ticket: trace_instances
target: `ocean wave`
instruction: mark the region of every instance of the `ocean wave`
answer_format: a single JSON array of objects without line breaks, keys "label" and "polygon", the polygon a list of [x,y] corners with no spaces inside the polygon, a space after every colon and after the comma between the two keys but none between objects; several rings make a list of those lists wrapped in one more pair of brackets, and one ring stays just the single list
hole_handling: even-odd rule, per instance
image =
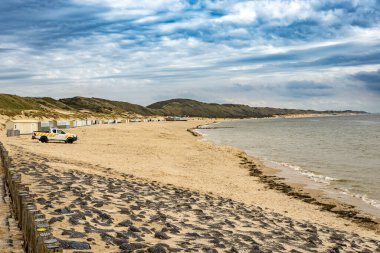
[{"label": "ocean wave", "polygon": [[270,162],[278,165],[283,167],[290,168],[294,170],[314,181],[314,182],[326,184],[330,184],[332,180],[333,181],[337,181],[338,179],[331,177],[314,173],[314,172],[309,171],[298,166],[283,162],[279,162],[271,161]]},{"label": "ocean wave", "polygon": [[207,136],[209,136],[201,131],[199,131],[200,128],[196,129],[192,129],[192,131],[200,135],[205,137]]},{"label": "ocean wave", "polygon": [[[301,167],[287,163],[283,162],[279,162],[271,161],[270,162],[283,167],[292,169],[307,177],[315,182],[320,183],[327,185],[330,185],[332,181],[339,182],[337,183],[349,182],[353,180],[339,179],[335,178],[318,174],[312,172],[301,168]],[[362,200],[363,202],[372,206],[376,208],[380,209],[380,201],[369,198],[366,194],[361,194],[355,193],[346,188],[341,187],[335,188],[338,189],[339,193]],[[333,186],[336,187],[336,185]]]},{"label": "ocean wave", "polygon": [[347,195],[352,197],[357,198],[361,200],[367,204],[368,204],[376,208],[380,209],[380,202],[379,200],[375,200],[370,198],[365,194],[360,194],[351,192],[349,189],[343,188],[342,187],[341,192],[342,194]]},{"label": "ocean wave", "polygon": [[380,201],[375,200],[368,198],[368,196],[364,194],[365,195],[355,194],[360,196],[356,196],[354,197],[358,197],[364,201],[366,203],[371,205],[379,209],[380,209]]},{"label": "ocean wave", "polygon": [[206,125],[202,125],[197,127],[197,129],[206,129],[210,127],[211,125],[212,124],[208,124]]}]

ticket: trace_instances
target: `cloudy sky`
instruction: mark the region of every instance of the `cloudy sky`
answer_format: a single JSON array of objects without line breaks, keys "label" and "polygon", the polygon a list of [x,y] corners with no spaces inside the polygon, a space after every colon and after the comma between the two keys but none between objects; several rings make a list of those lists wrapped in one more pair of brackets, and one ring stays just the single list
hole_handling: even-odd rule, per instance
[{"label": "cloudy sky", "polygon": [[146,105],[156,101],[172,98],[190,98],[208,102],[231,103],[241,103],[257,106],[322,109],[356,109],[380,113],[380,0],[374,0],[307,0],[240,1],[235,0],[39,0],[0,0],[0,92],[29,96],[51,96],[56,98],[76,96],[99,97],[136,103]]}]

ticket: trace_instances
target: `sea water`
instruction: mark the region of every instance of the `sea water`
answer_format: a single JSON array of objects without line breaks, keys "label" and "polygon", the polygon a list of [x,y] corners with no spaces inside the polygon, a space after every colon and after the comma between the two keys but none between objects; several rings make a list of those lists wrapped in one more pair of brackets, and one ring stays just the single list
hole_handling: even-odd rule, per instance
[{"label": "sea water", "polygon": [[369,114],[367,115],[341,116],[299,118],[275,118],[226,121],[212,126],[212,129],[202,129],[198,131],[207,139],[218,144],[230,145],[243,149],[249,154],[262,160],[266,165],[280,169],[278,175],[293,183],[302,183],[311,188],[323,189],[330,196],[339,198],[351,204],[364,203],[371,206],[365,210],[380,217],[380,114]]}]

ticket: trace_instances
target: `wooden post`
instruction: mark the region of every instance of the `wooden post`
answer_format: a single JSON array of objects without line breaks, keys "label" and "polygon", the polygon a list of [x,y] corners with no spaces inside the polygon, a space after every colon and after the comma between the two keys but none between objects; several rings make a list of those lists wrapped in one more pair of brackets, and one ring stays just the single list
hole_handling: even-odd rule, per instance
[{"label": "wooden post", "polygon": [[25,243],[24,242],[25,251],[29,253],[59,253],[63,251],[57,240],[53,238],[49,224],[47,223],[45,215],[38,210],[27,186],[23,185],[21,179],[21,174],[16,172],[18,171],[11,166],[11,160],[8,153],[0,141],[0,155],[1,163],[5,171],[5,181],[8,187],[10,197],[12,201],[12,208],[18,220],[18,226],[22,231]]}]

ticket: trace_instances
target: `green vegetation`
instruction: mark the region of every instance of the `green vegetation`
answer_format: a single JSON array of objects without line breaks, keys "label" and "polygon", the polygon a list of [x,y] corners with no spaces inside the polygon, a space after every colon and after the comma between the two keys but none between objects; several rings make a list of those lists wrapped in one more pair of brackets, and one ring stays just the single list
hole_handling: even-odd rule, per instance
[{"label": "green vegetation", "polygon": [[148,106],[149,109],[154,109],[161,115],[184,115],[194,117],[224,118],[229,118],[270,117],[276,115],[296,114],[317,113],[324,113],[322,112],[307,110],[285,109],[262,107],[251,107],[246,105],[232,104],[225,104],[207,103],[199,102],[194,100],[186,99],[173,99],[170,100],[158,102]]},{"label": "green vegetation", "polygon": [[139,114],[144,116],[155,115],[154,111],[142,106],[126,102],[114,101],[97,98],[74,97],[72,98],[60,99],[59,101],[70,107],[74,108],[77,110],[86,110],[91,112],[107,114],[115,114],[134,113]]},{"label": "green vegetation", "polygon": [[58,100],[52,99],[54,98],[47,97],[43,97],[41,98],[31,98],[33,99],[40,105],[45,108],[53,108],[57,109],[66,110],[71,111],[69,110],[74,110],[73,108],[65,104]]},{"label": "green vegetation", "polygon": [[39,109],[39,106],[37,105],[33,99],[21,97],[14,95],[4,94],[0,94],[0,107],[1,109],[12,110],[28,110]]},{"label": "green vegetation", "polygon": [[[48,97],[35,98],[29,97],[21,97],[13,95],[4,94],[0,94],[0,114],[9,116],[11,117],[22,114],[29,117],[50,117],[55,118],[59,117],[66,118],[71,116],[79,118],[85,118],[89,116],[106,117],[131,116],[139,115],[146,116],[184,116],[214,118],[238,118],[261,117],[270,117],[275,115],[298,114],[321,113],[341,113],[343,112],[328,111],[320,112],[322,111],[286,109],[263,107],[251,107],[246,105],[206,103],[188,99],[174,99],[155,103],[146,107],[126,102],[114,101],[98,98],[94,98],[76,97],[56,100]],[[72,115],[64,114],[60,111],[69,111]],[[353,111],[344,111],[348,113]],[[355,112],[359,114],[364,112]]]},{"label": "green vegetation", "polygon": [[39,110],[40,108],[39,106],[33,99],[21,97],[14,95],[4,94],[0,94],[0,114],[10,116],[10,117],[18,115],[22,113],[22,111],[27,110]]}]

